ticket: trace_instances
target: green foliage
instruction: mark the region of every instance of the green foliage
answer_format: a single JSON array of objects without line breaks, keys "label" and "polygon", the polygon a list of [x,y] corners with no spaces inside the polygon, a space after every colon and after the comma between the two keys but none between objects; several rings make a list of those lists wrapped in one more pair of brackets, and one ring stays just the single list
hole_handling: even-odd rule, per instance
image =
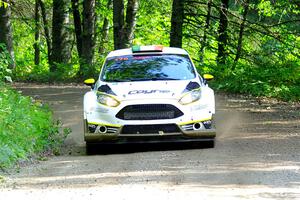
[{"label": "green foliage", "polygon": [[72,63],[69,64],[58,64],[58,69],[60,69],[55,72],[51,72],[50,73],[48,64],[44,65],[34,66],[35,67],[30,66],[26,66],[23,68],[21,68],[17,66],[15,70],[14,71],[14,77],[16,81],[21,81],[36,82],[45,83],[61,81],[68,82],[76,81],[76,74],[79,68],[79,64],[77,63],[74,64]]},{"label": "green foliage", "polygon": [[170,22],[171,16],[172,11],[171,10],[172,4],[170,0],[163,0],[159,1],[153,0],[147,1],[141,1],[139,10],[137,18],[137,23],[135,33],[135,40],[136,44],[150,45],[155,44],[159,44],[167,46],[169,45],[169,39],[171,26]]},{"label": "green foliage", "polygon": [[243,93],[252,95],[257,96],[262,96],[273,97],[287,101],[300,101],[300,68],[299,63],[289,63],[279,64],[274,63],[273,65],[257,66],[241,64],[237,65],[233,71],[227,69],[224,73],[220,73],[220,71],[216,70],[212,73],[216,74],[216,80],[213,84],[214,88],[237,93]]},{"label": "green foliage", "polygon": [[8,5],[8,3],[6,2],[2,2],[4,1],[0,0],[0,6],[2,6],[7,7]]},{"label": "green foliage", "polygon": [[60,133],[60,122],[53,124],[52,114],[46,105],[29,97],[22,96],[17,92],[9,88],[3,84],[0,84],[0,158],[0,168],[3,169],[10,166],[20,159],[26,159],[30,156],[41,152],[53,150],[56,152],[66,136],[68,132]]},{"label": "green foliage", "polygon": [[9,64],[11,63],[11,59],[9,54],[5,47],[5,45],[0,43],[0,81],[7,81],[11,82],[12,81],[10,75],[11,77],[11,70],[9,68]]},{"label": "green foliage", "polygon": [[[226,65],[217,67],[216,60],[218,52],[218,45],[219,11],[221,0],[213,1],[209,28],[205,29],[208,10],[207,1],[201,0],[187,2],[185,6],[185,15],[183,34],[183,46],[190,54],[201,73],[209,72],[217,76],[218,88],[233,92],[241,92],[256,95],[265,95],[289,100],[298,98],[300,45],[299,6],[295,1],[286,1],[282,0],[274,1],[266,0],[250,1],[249,10],[246,18],[242,41],[242,48],[239,61],[234,63],[237,52],[238,39],[246,1],[231,1],[228,12],[228,43],[226,47]],[[17,80],[45,82],[58,81],[74,81],[79,68],[79,60],[75,46],[76,42],[74,37],[69,40],[73,47],[71,63],[66,65],[58,64],[58,71],[50,74],[47,53],[47,47],[42,20],[40,29],[41,35],[40,47],[41,51],[41,62],[39,66],[34,66],[34,35],[35,31],[34,12],[34,1],[25,1],[21,0],[16,3],[18,12],[13,12],[14,47],[15,51],[16,67],[13,78]],[[172,0],[150,0],[141,2],[137,14],[136,27],[133,40],[135,44],[145,45],[150,44],[161,44],[165,46],[169,45],[171,25]],[[99,0],[96,4],[96,11],[97,21],[96,32],[94,66],[90,67],[83,67],[82,73],[86,78],[91,77],[97,78],[106,54],[113,49],[113,22],[112,7],[108,6],[108,0]],[[102,38],[104,19],[109,21],[108,34],[107,38]],[[51,21],[52,1],[46,0],[46,11]],[[82,12],[82,0],[80,0],[80,11]],[[0,58],[0,63],[9,60]],[[200,50],[204,43],[203,54]],[[74,32],[74,26],[69,31]],[[6,71],[1,68],[0,73]],[[203,42],[205,34],[207,39]],[[4,76],[0,74],[0,79]]]}]

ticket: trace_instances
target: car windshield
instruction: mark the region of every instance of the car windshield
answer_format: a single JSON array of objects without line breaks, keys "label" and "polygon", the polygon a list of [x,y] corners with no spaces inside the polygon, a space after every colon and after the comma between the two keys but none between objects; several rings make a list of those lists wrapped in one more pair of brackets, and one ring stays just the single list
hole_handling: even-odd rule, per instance
[{"label": "car windshield", "polygon": [[187,80],[195,78],[196,74],[189,58],[187,55],[169,55],[165,54],[163,55],[154,55],[132,56],[133,55],[126,56],[114,57],[107,59],[102,73],[101,80],[109,82],[118,82],[137,81],[174,80]]}]

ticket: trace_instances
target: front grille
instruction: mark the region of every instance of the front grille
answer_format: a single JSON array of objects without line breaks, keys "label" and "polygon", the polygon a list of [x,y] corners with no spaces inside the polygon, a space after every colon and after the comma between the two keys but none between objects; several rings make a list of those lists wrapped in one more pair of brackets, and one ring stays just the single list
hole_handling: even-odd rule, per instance
[{"label": "front grille", "polygon": [[180,130],[176,124],[161,124],[157,125],[127,125],[123,126],[121,133],[122,134],[159,134],[160,132],[167,133],[176,133],[180,132]]},{"label": "front grille", "polygon": [[182,116],[183,114],[179,109],[172,105],[168,104],[143,104],[139,105],[130,105],[123,108],[116,116],[117,118],[125,120],[149,120],[168,119],[173,119]]}]

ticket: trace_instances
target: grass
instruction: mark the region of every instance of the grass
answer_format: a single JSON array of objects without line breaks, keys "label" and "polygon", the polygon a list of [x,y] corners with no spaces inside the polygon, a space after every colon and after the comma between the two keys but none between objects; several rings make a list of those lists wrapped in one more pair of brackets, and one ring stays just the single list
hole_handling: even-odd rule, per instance
[{"label": "grass", "polygon": [[22,96],[16,91],[10,88],[4,84],[0,82],[0,168],[3,170],[14,165],[18,160],[26,160],[31,156],[40,154],[43,152],[49,151],[57,153],[58,150],[64,139],[68,133],[68,131],[60,131],[61,126],[59,122],[53,123],[52,113],[46,105],[31,98]]}]

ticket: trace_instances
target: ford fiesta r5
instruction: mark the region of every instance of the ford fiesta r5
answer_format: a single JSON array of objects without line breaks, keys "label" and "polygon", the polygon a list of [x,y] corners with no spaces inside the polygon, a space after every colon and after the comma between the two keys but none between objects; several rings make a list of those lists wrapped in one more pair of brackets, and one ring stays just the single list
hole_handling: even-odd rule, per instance
[{"label": "ford fiesta r5", "polygon": [[213,117],[215,113],[215,104],[214,91],[208,86],[207,81],[212,79],[213,75],[205,74],[203,77],[198,74],[195,67],[188,54],[185,50],[178,48],[155,46],[134,46],[136,47],[113,51],[108,54],[103,66],[98,80],[90,79],[85,80],[85,84],[91,86],[92,89],[84,95],[84,137],[88,149],[89,144],[114,143],[157,142],[169,142],[178,141],[182,142],[203,141],[211,142],[213,145],[216,134],[213,122]]}]

